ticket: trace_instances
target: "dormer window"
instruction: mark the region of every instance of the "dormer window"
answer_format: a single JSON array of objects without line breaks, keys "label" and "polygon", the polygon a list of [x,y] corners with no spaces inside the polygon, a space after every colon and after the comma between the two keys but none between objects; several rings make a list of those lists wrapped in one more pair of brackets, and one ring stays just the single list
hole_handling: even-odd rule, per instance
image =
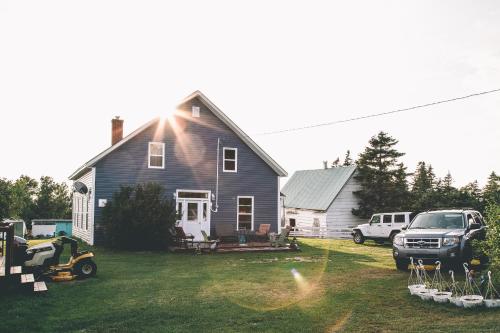
[{"label": "dormer window", "polygon": [[199,118],[200,116],[200,107],[198,106],[192,106],[192,117],[194,117]]},{"label": "dormer window", "polygon": [[232,148],[224,147],[223,150],[223,171],[226,172],[237,172],[237,148]]},{"label": "dormer window", "polygon": [[165,144],[161,142],[149,142],[148,155],[148,166],[149,168],[160,169],[164,169],[165,153]]}]

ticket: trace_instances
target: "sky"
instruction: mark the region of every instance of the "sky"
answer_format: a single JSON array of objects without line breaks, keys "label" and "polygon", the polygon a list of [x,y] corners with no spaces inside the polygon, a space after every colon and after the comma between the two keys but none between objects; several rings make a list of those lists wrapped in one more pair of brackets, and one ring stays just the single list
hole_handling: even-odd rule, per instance
[{"label": "sky", "polygon": [[124,131],[128,134],[154,117],[170,113],[183,98],[196,90],[202,91],[290,174],[297,170],[321,168],[324,160],[332,161],[350,149],[355,157],[364,150],[370,137],[383,130],[399,140],[398,149],[407,154],[401,159],[411,172],[420,160],[432,164],[437,175],[443,177],[449,170],[458,187],[476,179],[483,186],[492,170],[500,174],[500,92],[409,112],[306,130],[270,135],[260,133],[362,116],[500,88],[500,1],[141,1],[40,1],[0,0],[0,177],[14,179],[24,174],[37,178],[44,174],[63,181],[82,164],[110,145],[111,118],[118,115],[125,120]]}]

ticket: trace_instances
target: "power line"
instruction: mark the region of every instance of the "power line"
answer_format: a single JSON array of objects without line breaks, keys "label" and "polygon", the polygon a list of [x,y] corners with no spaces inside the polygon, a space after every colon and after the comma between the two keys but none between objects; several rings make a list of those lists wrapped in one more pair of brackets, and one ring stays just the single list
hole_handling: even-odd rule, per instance
[{"label": "power line", "polygon": [[495,90],[484,91],[454,98],[432,102],[415,106],[374,114],[367,115],[346,119],[333,121],[324,123],[320,123],[306,126],[292,128],[280,130],[265,132],[256,135],[266,135],[282,133],[302,130],[319,127],[328,126],[336,124],[349,122],[364,119],[397,113],[428,107],[440,104],[452,102],[469,98],[492,93],[500,91],[500,89],[493,89]]}]

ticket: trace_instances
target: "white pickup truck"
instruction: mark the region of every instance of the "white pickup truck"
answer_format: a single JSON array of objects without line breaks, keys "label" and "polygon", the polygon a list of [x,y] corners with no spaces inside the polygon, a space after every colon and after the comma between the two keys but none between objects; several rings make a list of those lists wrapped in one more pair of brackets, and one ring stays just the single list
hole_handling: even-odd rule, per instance
[{"label": "white pickup truck", "polygon": [[387,239],[392,242],[395,235],[401,232],[402,227],[410,223],[415,214],[411,212],[394,212],[392,213],[381,213],[373,214],[368,223],[359,225],[352,230],[353,241],[357,244],[362,244],[366,239],[371,239],[380,244],[384,243]]}]

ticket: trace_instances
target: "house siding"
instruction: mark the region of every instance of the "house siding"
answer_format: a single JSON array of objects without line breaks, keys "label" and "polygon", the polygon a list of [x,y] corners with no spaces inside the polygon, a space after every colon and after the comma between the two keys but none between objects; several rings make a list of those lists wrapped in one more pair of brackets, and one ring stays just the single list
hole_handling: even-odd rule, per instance
[{"label": "house siding", "polygon": [[[89,190],[89,192],[85,195],[77,193],[73,193],[72,228],[72,236],[76,237],[92,245],[94,242],[93,232],[94,228],[94,221],[95,199],[93,187],[94,187],[94,169],[91,169],[79,178],[75,180],[81,182],[86,185]],[[77,205],[83,205],[84,209],[76,209]]]},{"label": "house siding", "polygon": [[296,222],[295,228],[299,230],[313,230],[313,223],[315,218],[319,218],[319,228],[326,228],[326,212],[322,211],[310,210],[306,209],[286,208],[286,221],[287,225],[290,225],[290,219],[295,219],[295,224]]},{"label": "house siding", "polygon": [[361,219],[352,214],[352,209],[358,207],[358,201],[353,192],[360,190],[361,186],[352,175],[351,177],[344,186],[327,210],[326,215],[326,223],[329,228],[351,228],[367,221]]},{"label": "house siding", "polygon": [[[178,108],[183,115],[177,118],[177,125],[173,126],[167,121],[164,126],[159,126],[160,122],[155,123],[96,163],[96,178],[95,201],[99,199],[111,200],[113,193],[117,192],[122,185],[132,185],[148,182],[156,182],[164,187],[167,198],[174,199],[173,195],[177,189],[192,190],[206,190],[216,194],[217,147],[217,140],[220,139],[219,169],[219,185],[218,212],[211,212],[211,233],[213,235],[216,223],[230,223],[236,226],[237,212],[237,196],[254,196],[254,229],[258,229],[261,223],[271,224],[271,231],[278,231],[279,207],[277,203],[279,195],[279,179],[275,171],[209,110],[197,97]],[[165,142],[165,169],[148,168],[148,142]],[[223,172],[223,147],[238,148],[237,173]],[[95,241],[100,244],[103,239],[103,228],[100,223],[102,208],[95,207]],[[191,118],[191,105],[200,106],[200,118]],[[213,210],[216,202],[212,200]]]}]

